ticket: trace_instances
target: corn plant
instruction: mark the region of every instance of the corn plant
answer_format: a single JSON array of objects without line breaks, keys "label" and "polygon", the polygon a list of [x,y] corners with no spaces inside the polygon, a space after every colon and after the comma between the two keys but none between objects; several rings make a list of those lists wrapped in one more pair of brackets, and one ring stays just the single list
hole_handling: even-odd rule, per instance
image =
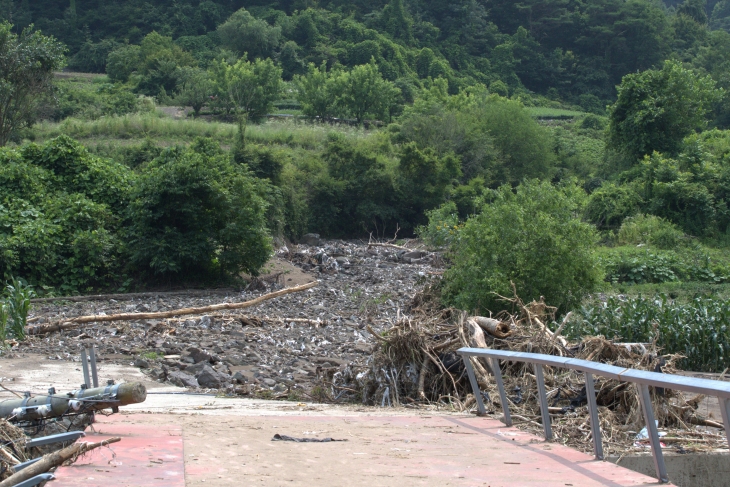
[{"label": "corn plant", "polygon": [[730,300],[698,297],[685,304],[677,303],[663,294],[656,297],[610,297],[604,301],[575,310],[569,323],[565,328],[565,333],[573,339],[589,335],[602,335],[608,338],[628,342],[649,342],[656,338],[658,346],[666,353],[678,353],[685,357],[680,364],[684,369],[699,371],[722,371],[730,365]]},{"label": "corn plant", "polygon": [[6,303],[2,300],[0,300],[0,349],[2,349],[7,336],[8,312],[8,307]]},{"label": "corn plant", "polygon": [[9,327],[5,330],[10,332],[11,335],[20,340],[25,339],[25,327],[27,323],[27,317],[30,307],[30,301],[35,294],[31,287],[27,283],[21,279],[12,278],[11,283],[6,286],[6,296],[5,305],[10,319]]}]

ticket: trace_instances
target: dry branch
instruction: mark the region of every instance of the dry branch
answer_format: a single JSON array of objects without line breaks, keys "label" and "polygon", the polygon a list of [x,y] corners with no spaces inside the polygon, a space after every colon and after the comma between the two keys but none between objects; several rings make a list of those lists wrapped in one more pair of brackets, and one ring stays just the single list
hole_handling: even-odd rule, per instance
[{"label": "dry branch", "polygon": [[241,309],[257,305],[265,301],[287,294],[303,291],[316,286],[318,281],[302,285],[284,289],[263,295],[249,301],[238,303],[227,303],[195,308],[186,308],[162,312],[144,313],[125,313],[110,315],[98,315],[82,316],[49,324],[30,326],[25,330],[28,335],[35,335],[75,328],[86,323],[97,322],[126,321],[152,319],[162,319],[185,315],[192,315],[201,314],[223,310]]},{"label": "dry branch", "polygon": [[509,323],[504,322],[491,318],[479,316],[474,316],[469,319],[472,320],[485,331],[491,335],[498,338],[505,338],[511,335],[512,331]]},{"label": "dry branch", "polygon": [[0,483],[0,487],[12,487],[24,481],[46,472],[53,468],[61,465],[68,460],[72,460],[85,453],[96,448],[120,441],[121,437],[115,437],[96,443],[76,443],[60,450],[46,455],[37,462],[12,475]]}]

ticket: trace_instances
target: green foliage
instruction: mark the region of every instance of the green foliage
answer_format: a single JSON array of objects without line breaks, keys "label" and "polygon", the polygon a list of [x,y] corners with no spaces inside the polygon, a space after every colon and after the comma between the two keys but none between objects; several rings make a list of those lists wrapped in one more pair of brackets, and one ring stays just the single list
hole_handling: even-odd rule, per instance
[{"label": "green foliage", "polygon": [[609,229],[616,229],[620,227],[624,219],[639,212],[643,201],[642,196],[638,188],[633,185],[617,185],[613,183],[606,183],[594,191],[588,198],[584,211],[584,216],[586,220],[592,223],[602,230]]},{"label": "green foliage", "polygon": [[140,112],[146,109],[145,103],[125,85],[106,83],[103,79],[90,81],[83,79],[70,79],[56,82],[55,100],[46,107],[44,115],[53,120],[58,121],[71,117],[75,117],[87,120],[95,120],[107,116],[116,116]]},{"label": "green foliage", "polygon": [[460,224],[456,203],[449,201],[437,208],[425,212],[428,219],[428,224],[416,228],[417,235],[431,248],[440,249],[450,247],[455,241],[463,225]]},{"label": "green foliage", "polygon": [[639,73],[626,75],[618,89],[618,100],[610,107],[609,144],[614,150],[626,153],[634,162],[656,151],[670,155],[676,155],[681,147],[681,141],[694,130],[703,127],[706,123],[706,115],[712,104],[721,98],[722,92],[715,88],[715,83],[710,76],[701,76],[673,61],[667,61],[661,70],[649,70]]},{"label": "green foliage", "polygon": [[631,247],[620,247],[613,249],[608,249],[601,253],[601,261],[606,271],[606,280],[610,282],[636,284],[673,282],[671,281],[720,283],[726,282],[730,274],[730,266],[725,262],[718,262],[714,260],[703,250],[677,252],[672,250],[654,250]]},{"label": "green foliage", "polygon": [[185,150],[169,150],[152,162],[135,187],[127,213],[130,223],[127,237],[131,262],[139,272],[154,276],[158,279],[173,277],[192,279],[208,279],[215,275],[236,279],[241,271],[256,275],[271,253],[271,244],[265,224],[265,205],[262,188],[243,167],[232,165],[224,154],[220,153],[207,143],[199,142],[196,147]]},{"label": "green foliage", "polygon": [[298,76],[294,77],[294,84],[297,90],[297,99],[300,103],[302,107],[302,113],[308,116],[324,120],[329,119],[334,113],[336,91],[335,93],[334,79],[327,71],[325,62],[319,68],[310,62],[306,75]]},{"label": "green foliage", "polygon": [[246,54],[252,59],[271,57],[275,48],[279,45],[281,34],[281,27],[269,25],[265,20],[255,18],[243,7],[236,12],[224,23],[217,28],[217,32],[224,46],[242,56]]},{"label": "green foliage", "polygon": [[679,365],[686,370],[717,372],[724,370],[730,363],[728,352],[730,348],[730,303],[724,299],[695,297],[690,303],[682,304],[672,301],[665,294],[654,298],[641,297],[623,298],[611,296],[606,301],[589,304],[574,311],[563,331],[570,338],[598,335],[624,342],[651,342],[656,339],[657,344],[665,354],[677,353],[684,356]]},{"label": "green foliage", "polygon": [[374,58],[370,58],[370,63],[356,66],[350,71],[341,71],[335,74],[334,82],[335,102],[339,109],[360,123],[369,115],[377,119],[389,119],[395,107],[400,91],[392,82],[383,79]]},{"label": "green foliage", "polygon": [[678,246],[684,236],[683,232],[675,225],[659,217],[651,215],[638,214],[634,216],[626,218],[619,229],[617,236],[618,243],[622,245],[651,245],[661,249],[670,249]]},{"label": "green foliage", "polygon": [[272,110],[273,103],[278,97],[282,89],[281,70],[270,59],[250,61],[242,59],[232,65],[221,60],[211,71],[211,76],[219,97],[227,99],[238,115],[256,121]]},{"label": "green foliage", "polygon": [[31,27],[25,28],[19,35],[12,32],[13,26],[3,21],[0,25],[0,146],[6,145],[12,135],[22,128],[33,124],[36,120],[38,108],[44,96],[51,92],[53,73],[63,65],[65,48],[52,37],[45,36]]},{"label": "green foliage", "polygon": [[594,252],[594,246],[597,240],[595,229],[576,218],[579,203],[578,190],[572,187],[556,188],[545,182],[527,181],[515,189],[503,185],[495,195],[493,202],[484,205],[481,212],[467,220],[452,248],[451,258],[454,265],[444,274],[444,296],[449,304],[467,310],[497,312],[505,306],[495,293],[505,296],[512,296],[511,281],[515,285],[518,296],[527,301],[544,296],[547,302],[564,312],[578,305],[583,297],[595,289],[602,276]]},{"label": "green foliage", "polygon": [[25,340],[25,327],[27,323],[27,318],[30,307],[30,301],[35,295],[32,287],[28,286],[26,282],[21,279],[12,278],[10,283],[6,285],[5,296],[0,296],[0,314],[0,340],[4,340],[9,332],[9,335],[19,340]]},{"label": "green foliage", "polygon": [[211,95],[214,93],[215,88],[207,72],[199,68],[185,68],[181,70],[179,77],[181,81],[180,86],[174,98],[175,102],[183,106],[189,106],[193,108],[195,117],[199,116],[201,110],[210,100]]}]

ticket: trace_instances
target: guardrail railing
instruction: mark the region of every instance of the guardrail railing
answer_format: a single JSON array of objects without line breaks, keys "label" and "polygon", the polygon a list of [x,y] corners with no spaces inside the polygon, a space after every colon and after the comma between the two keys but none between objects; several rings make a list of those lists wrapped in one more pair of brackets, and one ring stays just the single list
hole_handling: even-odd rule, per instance
[{"label": "guardrail railing", "polygon": [[531,353],[464,347],[456,352],[462,356],[474,394],[480,414],[486,414],[485,408],[470,357],[482,357],[490,361],[498,388],[504,416],[504,423],[508,426],[512,426],[507,395],[504,387],[500,366],[500,360],[532,364],[537,382],[540,407],[546,441],[552,439],[552,433],[542,366],[549,366],[569,369],[584,373],[585,377],[587,398],[595,457],[603,461],[603,451],[593,375],[638,384],[639,395],[651,447],[657,477],[660,482],[669,482],[649,392],[649,386],[703,394],[718,397],[725,430],[730,447],[730,382],[711,380],[625,368],[573,358]]}]

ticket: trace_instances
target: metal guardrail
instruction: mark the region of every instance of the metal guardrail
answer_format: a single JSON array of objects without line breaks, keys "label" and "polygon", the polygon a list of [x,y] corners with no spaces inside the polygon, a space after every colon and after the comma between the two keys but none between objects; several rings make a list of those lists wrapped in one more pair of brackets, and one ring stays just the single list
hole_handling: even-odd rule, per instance
[{"label": "metal guardrail", "polygon": [[650,397],[649,386],[703,394],[718,397],[724,425],[730,447],[730,382],[711,380],[625,368],[578,359],[541,354],[463,347],[456,352],[462,356],[476,400],[480,414],[486,414],[485,408],[470,357],[482,357],[490,360],[497,385],[504,414],[504,423],[508,426],[512,425],[507,397],[502,378],[500,360],[532,364],[537,381],[539,402],[546,440],[552,440],[552,433],[542,366],[550,366],[574,370],[585,374],[587,402],[589,412],[595,458],[603,460],[603,451],[593,375],[637,384],[641,404],[648,433],[656,471],[656,475],[660,482],[668,482],[668,478]]}]

